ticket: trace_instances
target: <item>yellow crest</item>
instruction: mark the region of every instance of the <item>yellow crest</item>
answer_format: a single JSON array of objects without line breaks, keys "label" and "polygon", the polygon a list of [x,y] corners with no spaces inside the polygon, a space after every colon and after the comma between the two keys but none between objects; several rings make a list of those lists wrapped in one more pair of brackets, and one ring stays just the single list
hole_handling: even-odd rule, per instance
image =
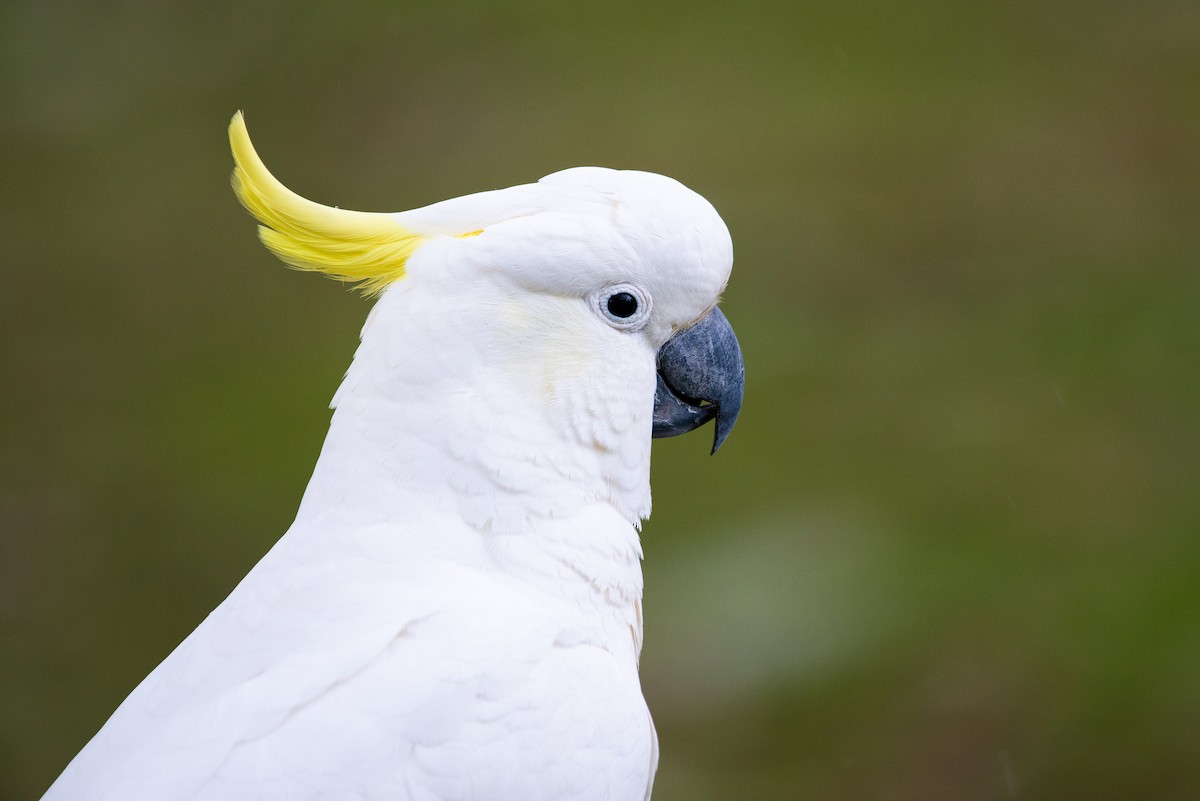
[{"label": "yellow crest", "polygon": [[360,287],[368,296],[382,291],[388,284],[403,277],[407,260],[425,238],[405,228],[391,214],[354,211],[325,206],[303,198],[288,189],[268,171],[253,147],[241,111],[232,118],[229,130],[231,146],[235,162],[232,183],[239,200],[259,222],[260,240],[283,262],[297,269],[320,272],[345,282],[361,282]]}]

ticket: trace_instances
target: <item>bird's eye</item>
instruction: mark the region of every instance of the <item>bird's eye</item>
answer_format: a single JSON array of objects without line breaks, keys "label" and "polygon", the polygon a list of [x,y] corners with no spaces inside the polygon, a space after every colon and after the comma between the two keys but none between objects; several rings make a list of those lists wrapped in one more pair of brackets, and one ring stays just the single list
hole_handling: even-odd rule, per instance
[{"label": "bird's eye", "polygon": [[595,306],[609,325],[620,330],[629,330],[640,328],[647,318],[650,310],[650,296],[640,288],[630,284],[610,285],[593,296]]},{"label": "bird's eye", "polygon": [[620,292],[609,296],[607,303],[607,309],[610,314],[618,318],[626,319],[630,317],[637,312],[638,302],[635,296],[628,292]]}]

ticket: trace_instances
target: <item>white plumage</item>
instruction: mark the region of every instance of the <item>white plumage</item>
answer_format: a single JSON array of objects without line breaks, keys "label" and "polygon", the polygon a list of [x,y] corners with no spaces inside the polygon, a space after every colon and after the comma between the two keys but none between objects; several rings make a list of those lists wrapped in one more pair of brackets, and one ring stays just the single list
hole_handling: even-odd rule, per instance
[{"label": "white plumage", "polygon": [[[667,340],[712,309],[728,277],[733,254],[725,226],[707,202],[671,179],[644,173],[578,167],[527,185],[455,199],[391,217],[420,240],[370,312],[354,361],[336,395],[329,433],[293,526],[218,608],[131,694],[47,793],[46,800],[135,801],[289,799],[648,799],[657,759],[657,741],[636,674],[642,635],[639,523],[650,511],[649,464],[657,353]],[[631,326],[607,312],[605,293],[630,287],[644,316]]]}]

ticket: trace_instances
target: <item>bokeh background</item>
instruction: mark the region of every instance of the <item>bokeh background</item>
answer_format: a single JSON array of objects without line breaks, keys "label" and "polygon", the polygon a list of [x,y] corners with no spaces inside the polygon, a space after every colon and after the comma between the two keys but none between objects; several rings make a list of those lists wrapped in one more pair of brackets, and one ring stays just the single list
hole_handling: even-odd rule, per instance
[{"label": "bokeh background", "polygon": [[324,436],[328,403],[350,358],[369,303],[334,283],[285,270],[264,251],[228,187],[227,119],[241,107],[267,164],[301,194],[342,207],[396,211],[586,163],[667,172],[708,196],[730,224],[738,257],[725,304],[748,361],[748,398],[737,431],[717,458],[706,458],[706,435],[655,445],[655,516],[645,529],[647,638],[642,674],[663,746],[655,799],[1200,799],[1200,6],[1192,0],[1097,2],[558,3],[4,0],[0,15],[0,799],[35,799],[138,681],[217,603],[288,525]]}]

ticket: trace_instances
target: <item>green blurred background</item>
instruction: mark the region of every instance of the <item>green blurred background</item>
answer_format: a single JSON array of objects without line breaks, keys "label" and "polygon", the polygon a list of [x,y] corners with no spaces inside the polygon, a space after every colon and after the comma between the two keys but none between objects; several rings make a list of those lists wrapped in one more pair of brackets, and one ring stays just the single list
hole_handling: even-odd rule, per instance
[{"label": "green blurred background", "polygon": [[288,525],[324,436],[330,398],[350,358],[369,303],[334,283],[283,269],[260,245],[228,186],[227,121],[241,107],[271,169],[301,194],[342,207],[395,211],[588,163],[672,174],[711,199],[731,227],[738,260],[725,304],[747,354],[748,398],[738,429],[718,458],[705,458],[707,435],[655,445],[655,518],[645,527],[647,637],[642,674],[663,746],[655,799],[1200,799],[1200,6],[1195,1],[954,3],[467,3],[4,0],[0,23],[0,799],[36,798],[139,680],[217,603]]}]

